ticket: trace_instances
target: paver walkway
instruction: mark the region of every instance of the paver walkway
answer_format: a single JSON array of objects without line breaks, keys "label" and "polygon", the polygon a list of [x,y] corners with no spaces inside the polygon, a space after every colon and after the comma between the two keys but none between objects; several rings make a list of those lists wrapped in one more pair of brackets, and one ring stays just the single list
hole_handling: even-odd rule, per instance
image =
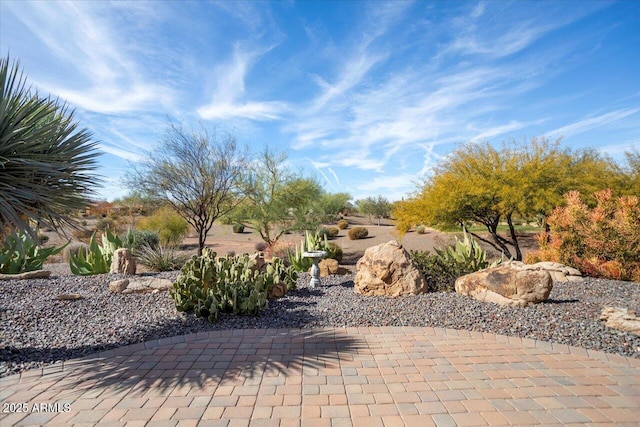
[{"label": "paver walkway", "polygon": [[[493,425],[640,425],[640,360],[538,341],[439,328],[387,327],[301,330],[242,330],[209,332],[139,344],[17,375],[0,380],[1,426],[14,425],[167,425],[338,427]],[[21,408],[28,411],[7,413]]]}]

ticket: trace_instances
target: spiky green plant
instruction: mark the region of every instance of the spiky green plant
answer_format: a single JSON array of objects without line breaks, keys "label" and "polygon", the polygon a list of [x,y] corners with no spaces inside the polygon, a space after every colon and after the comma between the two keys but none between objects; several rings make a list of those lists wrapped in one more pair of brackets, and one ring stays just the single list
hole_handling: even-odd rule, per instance
[{"label": "spiky green plant", "polygon": [[50,256],[60,253],[69,243],[59,248],[52,247],[46,248],[40,248],[37,242],[33,240],[30,236],[24,233],[14,234],[13,233],[5,237],[3,245],[0,248],[0,274],[15,274],[39,270],[41,269],[44,262]]},{"label": "spiky green plant", "polygon": [[21,231],[35,236],[35,231],[29,226],[31,221],[56,228],[72,221],[67,213],[84,209],[99,182],[98,177],[92,172],[96,169],[97,145],[88,129],[80,129],[74,118],[74,112],[69,110],[66,104],[55,99],[43,97],[26,85],[26,80],[17,61],[10,64],[9,57],[0,59],[0,234],[13,231]]},{"label": "spiky green plant", "polygon": [[490,263],[486,260],[486,253],[478,243],[478,242],[469,235],[463,227],[463,239],[461,242],[456,236],[456,242],[454,246],[450,246],[443,249],[434,249],[438,257],[446,264],[451,264],[456,265],[462,272],[469,273],[498,265],[502,261],[500,260]]},{"label": "spiky green plant", "polygon": [[96,232],[92,235],[86,255],[81,251],[76,255],[70,253],[69,265],[72,273],[78,275],[91,275],[109,273],[111,265],[113,259],[113,255],[116,249],[123,247],[123,243],[118,236],[112,233],[108,229],[103,233],[101,245],[96,242]]}]

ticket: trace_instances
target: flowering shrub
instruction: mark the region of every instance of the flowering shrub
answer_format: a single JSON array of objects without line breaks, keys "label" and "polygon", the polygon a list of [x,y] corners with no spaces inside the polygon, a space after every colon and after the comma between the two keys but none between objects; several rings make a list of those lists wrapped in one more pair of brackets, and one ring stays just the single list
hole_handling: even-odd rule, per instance
[{"label": "flowering shrub", "polygon": [[630,280],[640,282],[640,205],[636,196],[612,197],[611,189],[595,193],[597,205],[592,210],[583,202],[578,192],[571,192],[565,195],[566,206],[556,208],[548,218],[550,233],[543,232],[536,237],[541,248],[527,257],[527,262],[550,261],[558,262],[578,268],[586,275],[621,280]]}]

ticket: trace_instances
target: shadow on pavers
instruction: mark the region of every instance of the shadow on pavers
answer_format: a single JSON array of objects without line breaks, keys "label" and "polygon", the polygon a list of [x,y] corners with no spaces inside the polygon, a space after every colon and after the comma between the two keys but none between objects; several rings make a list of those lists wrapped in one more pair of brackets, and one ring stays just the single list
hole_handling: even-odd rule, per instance
[{"label": "shadow on pavers", "polygon": [[369,346],[364,340],[333,329],[254,329],[240,330],[211,331],[208,338],[162,346],[109,357],[92,356],[74,360],[65,365],[63,372],[51,374],[61,376],[68,391],[60,394],[59,398],[75,398],[90,392],[97,392],[105,388],[111,393],[137,391],[141,395],[152,389],[160,395],[166,395],[176,388],[227,385],[242,385],[247,378],[260,378],[264,376],[299,375],[304,372],[315,375],[314,370],[327,367],[339,368],[340,360],[353,360],[353,355]]}]

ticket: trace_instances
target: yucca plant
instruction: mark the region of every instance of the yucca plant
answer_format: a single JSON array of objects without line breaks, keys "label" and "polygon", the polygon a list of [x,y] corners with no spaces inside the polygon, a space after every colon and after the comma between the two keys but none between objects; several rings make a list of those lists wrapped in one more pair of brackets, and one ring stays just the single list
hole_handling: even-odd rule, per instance
[{"label": "yucca plant", "polygon": [[41,97],[37,92],[26,86],[26,80],[19,68],[18,61],[11,64],[8,57],[0,59],[0,196],[0,235],[16,231],[26,232],[35,238],[36,233],[30,226],[30,221],[55,228],[72,221],[66,212],[76,212],[85,207],[99,182],[93,172],[96,167],[97,143],[92,140],[92,134],[86,129],[80,129],[67,105],[55,99]]}]

